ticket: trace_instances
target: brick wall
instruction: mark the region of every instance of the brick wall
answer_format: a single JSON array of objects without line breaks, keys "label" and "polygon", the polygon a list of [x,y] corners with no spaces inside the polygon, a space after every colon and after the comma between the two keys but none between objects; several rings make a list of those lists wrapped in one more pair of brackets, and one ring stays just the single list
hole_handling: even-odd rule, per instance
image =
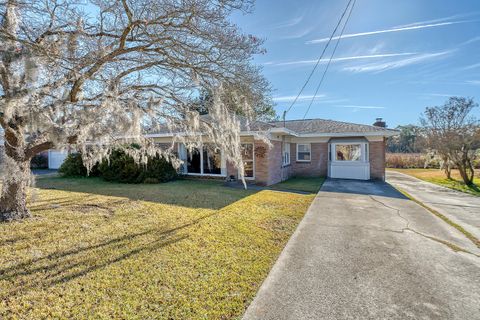
[{"label": "brick wall", "polygon": [[261,141],[255,141],[254,146],[256,150],[264,149],[265,153],[255,152],[255,181],[260,184],[268,185],[269,183],[270,155],[274,149],[269,149],[268,145]]},{"label": "brick wall", "polygon": [[296,144],[291,142],[291,160],[293,175],[304,176],[327,176],[328,156],[328,143],[324,142],[319,143],[311,143],[311,162],[296,162]]},{"label": "brick wall", "polygon": [[382,141],[371,141],[369,144],[369,153],[370,169],[370,173],[371,179],[378,180],[385,180],[385,150],[386,146],[385,143],[385,139]]}]

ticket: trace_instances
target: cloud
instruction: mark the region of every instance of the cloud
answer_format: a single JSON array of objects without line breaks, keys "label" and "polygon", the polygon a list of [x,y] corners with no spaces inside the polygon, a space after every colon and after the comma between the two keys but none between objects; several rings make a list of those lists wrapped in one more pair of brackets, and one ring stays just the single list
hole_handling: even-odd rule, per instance
[{"label": "cloud", "polygon": [[[408,53],[388,53],[382,54],[364,55],[344,57],[334,58],[333,57],[332,62],[338,62],[355,60],[366,59],[372,59],[385,58],[403,56],[414,55],[418,53],[412,53],[406,52]],[[265,65],[283,66],[294,65],[306,65],[315,64],[318,60],[296,60],[298,61],[276,62],[269,62],[263,64]],[[330,59],[322,59],[319,63],[327,63]]]},{"label": "cloud", "polygon": [[445,57],[452,53],[455,50],[448,50],[434,53],[430,53],[418,54],[413,57],[403,59],[399,59],[391,61],[375,63],[364,64],[355,66],[351,66],[343,68],[344,71],[352,72],[356,73],[367,72],[373,72],[378,73],[390,70],[405,67],[414,64],[416,64],[439,58]]},{"label": "cloud", "polygon": [[303,21],[304,17],[304,15],[299,15],[301,16],[298,16],[278,24],[271,27],[271,29],[278,29],[296,26],[297,25]]},{"label": "cloud", "polygon": [[[340,98],[336,98],[334,97],[330,98],[325,94],[317,94],[314,102],[316,105],[319,104],[335,104],[344,103],[348,101],[348,99]],[[276,96],[278,97],[273,97],[273,101],[280,104],[291,103],[295,100],[296,96]],[[313,99],[314,95],[300,95],[300,96],[297,101],[297,104],[303,104],[308,103]]]},{"label": "cloud", "polygon": [[[278,97],[273,97],[273,101],[276,102],[292,102],[295,100],[296,96],[276,96]],[[298,99],[297,100],[298,102],[302,101],[306,101],[310,100],[315,96],[313,95],[300,95]],[[317,94],[316,98],[324,98],[327,96],[324,94]]]},{"label": "cloud", "polygon": [[473,38],[472,38],[460,44],[462,46],[468,45],[474,43],[478,41],[480,41],[480,36],[478,36]]},{"label": "cloud", "polygon": [[456,95],[451,94],[437,93],[429,93],[424,95],[427,95],[425,96],[438,97],[447,97],[458,96]]},{"label": "cloud", "polygon": [[474,64],[461,68],[461,70],[469,70],[473,69],[478,68],[480,67],[480,63],[475,63],[477,64]]},{"label": "cloud", "polygon": [[313,26],[309,26],[288,35],[283,35],[277,38],[280,39],[296,39],[301,38],[307,35],[313,30],[316,28]]},{"label": "cloud", "polygon": [[[438,27],[451,25],[463,23],[472,22],[472,20],[463,20],[459,21],[453,21],[437,23],[429,24],[416,25],[401,27],[373,31],[367,32],[348,34],[342,35],[342,39],[359,37],[380,34],[398,32],[421,29]],[[328,38],[317,39],[311,40],[306,42],[306,44],[314,44],[326,42],[330,39]],[[332,38],[332,40],[338,40],[340,37],[338,36]]]},{"label": "cloud", "polygon": [[385,107],[381,106],[374,106],[356,105],[340,105],[336,106],[333,107],[337,108],[344,108],[361,109],[385,109]]},{"label": "cloud", "polygon": [[475,16],[479,14],[478,10],[477,12],[473,12],[464,14],[458,14],[447,17],[440,18],[429,20],[411,23],[394,27],[395,28],[401,28],[415,26],[427,24],[431,24],[436,23],[448,21],[459,19],[462,19],[468,17]]},{"label": "cloud", "polygon": [[466,81],[467,84],[476,85],[480,85],[480,80],[470,80]]}]

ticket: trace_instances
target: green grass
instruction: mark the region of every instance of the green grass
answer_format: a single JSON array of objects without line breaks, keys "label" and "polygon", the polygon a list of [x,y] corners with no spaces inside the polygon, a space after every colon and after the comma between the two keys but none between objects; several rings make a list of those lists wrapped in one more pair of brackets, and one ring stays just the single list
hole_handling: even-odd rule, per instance
[{"label": "green grass", "polygon": [[[438,217],[448,224],[456,229],[460,232],[464,234],[467,238],[479,248],[480,248],[480,240],[475,237],[475,236],[466,230],[461,226],[450,219],[436,210],[430,207],[424,203],[419,200],[415,198],[404,190],[397,187],[396,189],[403,194],[408,198],[421,206],[427,210],[434,215]],[[468,252],[463,249],[459,250],[459,247],[452,244],[444,241],[449,246],[456,251],[463,251]],[[441,240],[436,239],[437,242]]]},{"label": "green grass", "polygon": [[311,202],[315,196],[266,190],[258,192],[227,188],[215,181],[179,181],[158,185],[129,185],[108,183],[97,179],[40,178],[37,182],[38,190],[32,194],[37,200],[29,205],[35,218],[19,222],[0,224],[0,319],[39,319],[49,318],[90,319],[233,319],[242,315]]},{"label": "green grass", "polygon": [[458,170],[452,170],[452,179],[447,179],[443,171],[436,169],[387,169],[390,170],[395,171],[407,174],[415,177],[419,179],[439,185],[456,190],[478,196],[480,196],[480,179],[478,176],[474,178],[474,182],[475,186],[467,186],[461,179]]},{"label": "green grass", "polygon": [[291,190],[307,192],[313,193],[317,193],[320,189],[325,179],[324,177],[294,177],[287,180],[271,186],[272,189],[279,190]]}]

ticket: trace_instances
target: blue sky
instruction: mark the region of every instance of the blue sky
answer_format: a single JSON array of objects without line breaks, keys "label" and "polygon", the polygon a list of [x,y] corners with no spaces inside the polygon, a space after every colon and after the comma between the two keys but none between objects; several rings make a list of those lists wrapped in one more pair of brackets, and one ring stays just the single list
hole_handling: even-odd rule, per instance
[{"label": "blue sky", "polygon": [[[354,10],[317,98],[308,113],[306,118],[323,118],[370,124],[378,117],[384,117],[389,127],[416,122],[425,107],[442,104],[450,95],[474,97],[480,103],[480,0],[387,0],[357,0]],[[325,45],[348,1],[344,0],[299,0],[295,1],[279,0],[257,0],[253,14],[245,15],[236,14],[233,19],[244,31],[265,39],[266,54],[255,57],[255,63],[263,66],[263,73],[273,85],[277,112],[280,116],[297,94]],[[302,119],[326,64],[324,60],[295,105],[287,115],[287,119]],[[330,57],[332,44],[325,57]],[[474,114],[480,116],[479,109]]]}]

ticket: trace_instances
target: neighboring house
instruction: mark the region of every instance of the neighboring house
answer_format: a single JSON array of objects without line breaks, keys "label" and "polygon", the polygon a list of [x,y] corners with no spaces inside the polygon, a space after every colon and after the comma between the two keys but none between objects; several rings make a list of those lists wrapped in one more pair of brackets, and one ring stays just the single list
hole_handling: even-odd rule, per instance
[{"label": "neighboring house", "polygon": [[[42,157],[43,156],[48,158],[48,168],[51,169],[58,169],[61,165],[67,156],[68,152],[56,150],[50,150],[47,152],[42,153]],[[3,161],[4,153],[4,139],[3,135],[4,135],[3,131],[0,127],[0,165]]]},{"label": "neighboring house", "polygon": [[[280,121],[268,123],[258,121],[248,126],[249,130],[244,122],[241,126],[241,138],[244,160],[244,174],[247,179],[263,185],[271,185],[287,179],[292,176],[326,176],[334,178],[369,180],[370,179],[385,180],[385,154],[386,138],[397,134],[396,130],[389,129],[382,127],[319,119],[302,120]],[[198,150],[189,153],[183,144],[176,144],[179,158],[185,162],[180,173],[193,176],[225,178],[238,178],[238,170],[228,163],[223,156],[223,152],[209,147],[207,142],[202,151]],[[146,135],[160,144],[171,144],[175,135],[166,130]],[[266,134],[271,144],[270,149],[264,141],[256,139],[259,133]],[[209,118],[204,116],[204,120]]]}]

